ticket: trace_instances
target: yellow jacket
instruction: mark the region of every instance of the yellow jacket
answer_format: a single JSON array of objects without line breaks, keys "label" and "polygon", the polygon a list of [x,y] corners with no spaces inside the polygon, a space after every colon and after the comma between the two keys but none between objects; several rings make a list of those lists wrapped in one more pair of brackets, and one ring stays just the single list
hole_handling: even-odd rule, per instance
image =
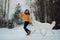
[{"label": "yellow jacket", "polygon": [[25,21],[30,22],[31,24],[31,19],[30,15],[27,15],[23,13],[20,13],[19,16],[21,18]]}]

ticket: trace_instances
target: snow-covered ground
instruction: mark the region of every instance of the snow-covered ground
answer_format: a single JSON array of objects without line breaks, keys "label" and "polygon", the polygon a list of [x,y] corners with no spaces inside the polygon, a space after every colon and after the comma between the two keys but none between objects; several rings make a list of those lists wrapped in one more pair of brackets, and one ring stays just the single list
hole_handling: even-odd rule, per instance
[{"label": "snow-covered ground", "polygon": [[[55,33],[49,32],[44,36],[42,34],[41,35],[39,31],[37,31],[30,35],[31,36],[26,36],[26,34],[23,28],[23,25],[19,25],[17,26],[12,29],[4,28],[0,28],[0,40],[60,40],[60,30],[51,30]],[[32,31],[35,29],[30,25],[28,25],[28,28]]]}]

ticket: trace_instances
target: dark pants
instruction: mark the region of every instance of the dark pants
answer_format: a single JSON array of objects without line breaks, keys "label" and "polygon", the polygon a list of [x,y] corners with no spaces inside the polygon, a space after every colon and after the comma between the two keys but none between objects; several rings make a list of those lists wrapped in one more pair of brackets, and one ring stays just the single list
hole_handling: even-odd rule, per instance
[{"label": "dark pants", "polygon": [[26,32],[27,34],[29,30],[28,31],[27,27],[29,23],[30,22],[24,22],[24,29]]}]

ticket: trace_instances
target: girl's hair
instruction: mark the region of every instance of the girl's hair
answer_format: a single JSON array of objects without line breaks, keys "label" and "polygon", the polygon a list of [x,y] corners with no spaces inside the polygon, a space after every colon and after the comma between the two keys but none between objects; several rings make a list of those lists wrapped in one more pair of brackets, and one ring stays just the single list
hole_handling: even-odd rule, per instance
[{"label": "girl's hair", "polygon": [[[27,8],[24,13],[27,15],[30,15],[29,10]],[[28,11],[28,13],[25,12]]]}]

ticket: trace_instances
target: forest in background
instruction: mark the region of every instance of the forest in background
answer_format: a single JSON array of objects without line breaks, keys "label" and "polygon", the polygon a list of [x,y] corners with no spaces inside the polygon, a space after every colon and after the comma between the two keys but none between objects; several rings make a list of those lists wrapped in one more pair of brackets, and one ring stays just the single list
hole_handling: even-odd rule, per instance
[{"label": "forest in background", "polygon": [[[35,3],[33,5],[30,6],[33,7],[36,10],[34,12],[37,21],[37,20],[44,23],[45,22],[51,23],[52,21],[56,21],[56,26],[54,27],[54,29],[60,29],[60,0],[35,0]],[[0,21],[2,21],[3,22],[3,26],[5,26],[8,25],[8,22],[10,21],[11,26],[13,24],[13,20],[10,20],[8,18],[9,15],[8,14],[9,14],[10,0],[0,0]],[[0,23],[0,26],[1,26],[1,23]],[[29,0],[32,1],[32,0]],[[7,24],[5,25],[5,24]],[[3,20],[3,21],[2,20]]]},{"label": "forest in background", "polygon": [[[35,5],[33,6],[35,8],[35,12],[34,13],[35,13],[36,20],[40,21],[39,21],[44,23],[44,22],[52,23],[52,21],[56,21],[56,26],[53,29],[60,29],[60,0],[36,0]],[[35,6],[36,5],[36,6]]]}]

